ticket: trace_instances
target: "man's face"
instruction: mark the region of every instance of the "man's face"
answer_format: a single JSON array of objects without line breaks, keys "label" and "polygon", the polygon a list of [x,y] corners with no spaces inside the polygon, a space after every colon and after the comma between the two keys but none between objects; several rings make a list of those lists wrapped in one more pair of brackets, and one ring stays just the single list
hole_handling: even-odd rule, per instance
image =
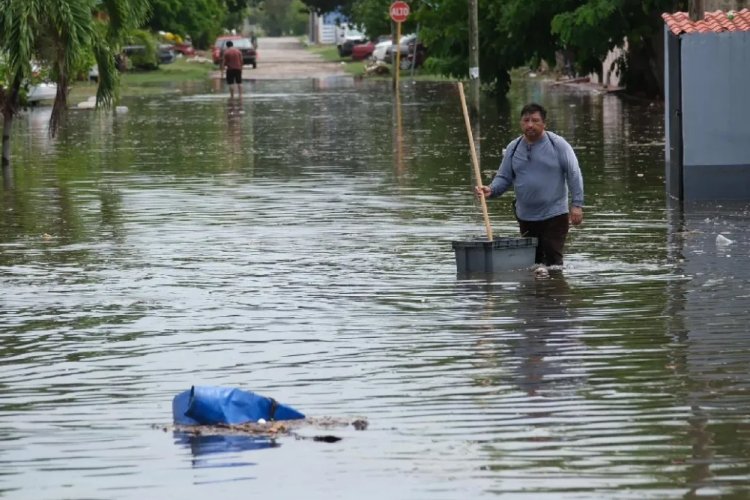
[{"label": "man's face", "polygon": [[535,142],[536,140],[540,139],[545,129],[545,123],[539,112],[535,112],[533,113],[528,113],[523,115],[521,119],[521,128],[525,137],[531,142]]}]

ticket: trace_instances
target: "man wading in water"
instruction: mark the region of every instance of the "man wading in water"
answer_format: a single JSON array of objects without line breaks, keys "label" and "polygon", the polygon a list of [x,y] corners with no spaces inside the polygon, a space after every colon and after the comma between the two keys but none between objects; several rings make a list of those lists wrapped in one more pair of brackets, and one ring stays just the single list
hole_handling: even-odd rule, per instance
[{"label": "man wading in water", "polygon": [[[546,110],[540,105],[531,102],[522,108],[521,115],[521,127],[523,135],[509,143],[498,171],[490,185],[476,187],[475,191],[478,196],[482,191],[487,198],[500,196],[513,185],[516,197],[514,208],[522,236],[538,238],[535,260],[537,264],[561,266],[563,262],[563,251],[570,224],[579,225],[583,219],[583,181],[577,158],[570,144],[561,136],[545,130]],[[568,208],[568,190],[572,198]]]},{"label": "man wading in water", "polygon": [[242,79],[243,57],[241,51],[233,46],[232,40],[226,42],[226,49],[222,57],[221,70],[223,71],[226,67],[226,81],[230,91],[230,98],[234,98],[234,85],[236,84],[237,87],[238,97],[242,98]]}]

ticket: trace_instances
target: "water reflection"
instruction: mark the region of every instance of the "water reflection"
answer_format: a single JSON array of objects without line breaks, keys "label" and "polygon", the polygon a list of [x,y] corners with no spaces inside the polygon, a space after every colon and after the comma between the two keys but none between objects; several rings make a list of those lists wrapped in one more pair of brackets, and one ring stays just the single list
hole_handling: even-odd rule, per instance
[{"label": "water reflection", "polygon": [[[577,349],[578,338],[581,334],[580,328],[575,324],[576,313],[576,299],[562,271],[553,270],[548,278],[538,278],[530,271],[524,270],[497,275],[488,281],[474,280],[464,284],[460,289],[484,294],[482,318],[487,324],[481,328],[488,331],[480,336],[477,345],[479,355],[486,367],[493,366],[498,369],[497,374],[478,380],[481,385],[501,385],[512,380],[515,386],[527,396],[533,398],[559,398],[582,382],[580,370],[576,368],[574,363],[565,360],[569,351]],[[504,315],[498,317],[500,310]]]},{"label": "water reflection", "polygon": [[[686,484],[690,487],[686,498],[695,498],[721,491],[723,483],[742,483],[731,477],[723,479],[725,466],[716,451],[729,448],[742,449],[750,448],[750,436],[746,430],[735,429],[726,420],[744,420],[750,391],[750,366],[744,341],[750,302],[750,256],[747,251],[750,238],[745,228],[750,212],[750,205],[743,203],[724,203],[720,205],[701,203],[688,203],[683,206],[677,202],[670,204],[669,217],[670,228],[668,246],[679,271],[690,279],[672,282],[669,296],[670,331],[674,339],[674,371],[685,380],[686,403],[690,405],[689,434],[692,442],[691,453],[687,460]],[[734,242],[727,245],[716,242],[719,234]],[[738,472],[745,474],[749,471],[746,463]]]},{"label": "water reflection", "polygon": [[199,433],[173,432],[175,444],[189,449],[193,458],[191,463],[194,468],[206,468],[239,467],[250,465],[255,465],[255,463],[246,461],[238,461],[234,453],[273,448],[280,446],[275,440],[267,437],[235,435],[203,435]]}]

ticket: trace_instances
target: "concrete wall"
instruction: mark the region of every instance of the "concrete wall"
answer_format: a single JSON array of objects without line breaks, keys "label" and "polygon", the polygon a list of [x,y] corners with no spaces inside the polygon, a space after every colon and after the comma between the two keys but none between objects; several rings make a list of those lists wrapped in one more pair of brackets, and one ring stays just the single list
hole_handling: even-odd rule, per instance
[{"label": "concrete wall", "polygon": [[685,199],[750,199],[750,101],[747,97],[747,90],[750,86],[750,32],[688,34],[681,37],[681,94],[683,161],[683,186]]}]

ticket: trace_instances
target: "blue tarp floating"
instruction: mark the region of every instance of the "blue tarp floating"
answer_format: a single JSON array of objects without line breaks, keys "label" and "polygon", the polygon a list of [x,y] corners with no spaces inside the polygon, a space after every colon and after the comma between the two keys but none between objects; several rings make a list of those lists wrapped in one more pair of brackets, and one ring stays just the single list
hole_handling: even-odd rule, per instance
[{"label": "blue tarp floating", "polygon": [[272,398],[230,387],[210,386],[194,386],[189,390],[179,393],[174,398],[172,404],[174,423],[180,425],[207,425],[226,424],[233,425],[251,422],[256,422],[260,419],[270,421],[304,419],[305,415],[286,405],[278,403]]}]

